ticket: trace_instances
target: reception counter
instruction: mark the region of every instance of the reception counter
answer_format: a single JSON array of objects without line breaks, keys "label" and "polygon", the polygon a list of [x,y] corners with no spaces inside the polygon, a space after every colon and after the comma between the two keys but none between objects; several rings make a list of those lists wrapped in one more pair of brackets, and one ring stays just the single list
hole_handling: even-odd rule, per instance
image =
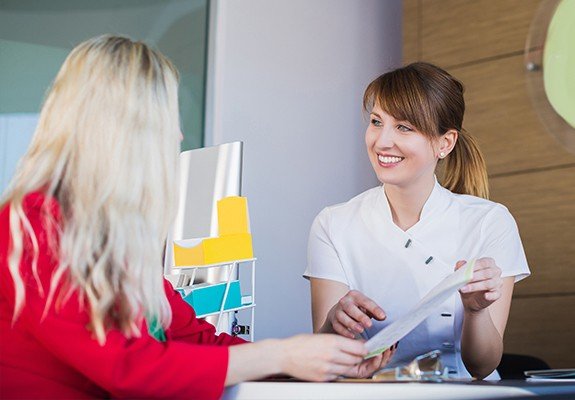
[{"label": "reception counter", "polygon": [[259,382],[247,382],[228,388],[223,395],[223,400],[257,400],[318,399],[421,399],[431,400],[458,399],[477,399],[534,398],[538,396],[554,399],[575,399],[575,382],[563,383],[554,383],[523,381],[475,382],[459,383],[389,382],[364,382],[360,383],[348,382],[340,382],[318,383],[291,381],[263,381]]}]

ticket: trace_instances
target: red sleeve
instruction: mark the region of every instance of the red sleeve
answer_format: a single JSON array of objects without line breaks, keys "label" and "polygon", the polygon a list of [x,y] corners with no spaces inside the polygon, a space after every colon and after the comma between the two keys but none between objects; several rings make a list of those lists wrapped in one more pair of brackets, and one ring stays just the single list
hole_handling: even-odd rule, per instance
[{"label": "red sleeve", "polygon": [[215,335],[215,327],[206,321],[197,319],[193,308],[184,301],[179,293],[173,289],[169,282],[165,279],[164,284],[167,297],[172,309],[172,323],[166,334],[169,339],[191,343],[196,343],[220,345],[227,346],[246,343],[243,339],[225,334]]},{"label": "red sleeve", "polygon": [[[43,318],[46,297],[40,294],[38,286],[32,277],[30,256],[22,259],[21,270],[26,282],[26,303],[16,324],[30,334],[48,351],[64,363],[75,369],[115,397],[146,398],[156,397],[165,398],[218,398],[222,395],[228,363],[228,348],[220,345],[236,343],[228,337],[215,337],[213,329],[195,318],[193,311],[182,309],[182,302],[174,300],[173,291],[169,292],[170,301],[174,307],[174,322],[170,330],[173,338],[162,343],[149,336],[145,326],[142,330],[142,337],[127,339],[116,329],[108,333],[105,345],[101,347],[87,328],[90,320],[86,307],[82,307],[77,294],[73,294],[56,312],[53,305]],[[45,227],[38,207],[25,210],[38,239],[40,252],[38,268],[44,290],[48,291],[51,274],[57,264],[54,258],[50,256]],[[0,266],[3,296],[14,300],[14,287],[3,256]],[[7,230],[7,218],[2,218],[2,230]],[[8,246],[1,246],[6,250]]]}]

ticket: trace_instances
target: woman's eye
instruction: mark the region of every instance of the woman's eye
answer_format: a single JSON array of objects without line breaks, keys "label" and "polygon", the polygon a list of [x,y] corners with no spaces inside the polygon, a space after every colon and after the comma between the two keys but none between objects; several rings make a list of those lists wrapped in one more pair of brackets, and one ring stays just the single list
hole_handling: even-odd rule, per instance
[{"label": "woman's eye", "polygon": [[408,132],[412,131],[412,128],[409,127],[405,125],[401,125],[401,124],[397,126],[397,129],[401,131],[402,132]]},{"label": "woman's eye", "polygon": [[371,119],[371,124],[377,127],[382,126],[381,121],[378,120],[374,118]]}]

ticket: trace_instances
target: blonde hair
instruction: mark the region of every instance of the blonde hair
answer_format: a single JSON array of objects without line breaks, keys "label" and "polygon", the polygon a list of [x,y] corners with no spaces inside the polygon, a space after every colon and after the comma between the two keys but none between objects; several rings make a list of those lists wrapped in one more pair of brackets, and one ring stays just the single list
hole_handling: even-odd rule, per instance
[{"label": "blonde hair", "polygon": [[458,131],[458,138],[452,152],[444,159],[442,184],[452,192],[489,198],[488,180],[485,162],[476,140],[462,128],[465,105],[463,94],[464,90],[463,84],[441,68],[428,63],[416,62],[381,75],[369,84],[364,94],[363,107],[369,113],[376,103],[384,111],[399,120],[408,121],[432,140],[452,130]]},{"label": "blonde hair", "polygon": [[25,290],[19,267],[22,258],[25,235],[29,237],[34,252],[32,269],[41,293],[44,293],[37,272],[38,242],[23,209],[22,201],[29,192],[42,191],[59,202],[63,218],[58,227],[60,262],[52,277],[45,311],[51,306],[58,283],[69,282],[69,291],[76,290],[89,306],[92,329],[100,343],[104,343],[107,330],[118,327],[127,337],[139,336],[144,318],[158,322],[163,327],[169,326],[172,314],[163,289],[162,264],[163,244],[174,216],[177,203],[176,183],[180,133],[177,95],[178,73],[169,60],[143,43],[123,37],[105,35],[85,41],[72,50],[62,66],[46,97],[30,147],[21,161],[5,198],[10,206],[10,227],[12,243],[8,264],[16,288],[14,321],[25,305]]}]

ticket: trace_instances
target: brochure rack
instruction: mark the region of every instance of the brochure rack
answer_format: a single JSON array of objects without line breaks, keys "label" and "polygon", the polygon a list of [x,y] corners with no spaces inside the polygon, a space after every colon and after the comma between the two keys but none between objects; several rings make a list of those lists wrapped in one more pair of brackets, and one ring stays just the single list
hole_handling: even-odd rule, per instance
[{"label": "brochure rack", "polygon": [[[176,291],[186,289],[192,292],[195,290],[194,286],[196,275],[198,270],[202,270],[216,268],[227,268],[227,278],[224,282],[211,283],[207,287],[225,283],[225,289],[218,311],[201,314],[197,315],[198,319],[217,315],[217,322],[214,324],[216,328],[216,332],[220,333],[220,323],[222,319],[222,315],[226,313],[237,313],[244,310],[249,310],[250,314],[249,336],[252,342],[254,339],[254,327],[256,299],[255,298],[255,264],[256,258],[249,258],[251,259],[234,260],[220,263],[197,266],[182,266],[172,267],[170,272],[172,276],[177,277],[175,284]],[[247,301],[242,301],[241,306],[232,308],[225,308],[226,303],[230,289],[230,285],[235,276],[236,270],[238,279],[241,280],[241,275],[240,271],[250,267],[250,272],[251,294],[247,295],[242,295],[242,300],[247,299]],[[247,334],[249,333],[233,332],[235,333]]]}]

